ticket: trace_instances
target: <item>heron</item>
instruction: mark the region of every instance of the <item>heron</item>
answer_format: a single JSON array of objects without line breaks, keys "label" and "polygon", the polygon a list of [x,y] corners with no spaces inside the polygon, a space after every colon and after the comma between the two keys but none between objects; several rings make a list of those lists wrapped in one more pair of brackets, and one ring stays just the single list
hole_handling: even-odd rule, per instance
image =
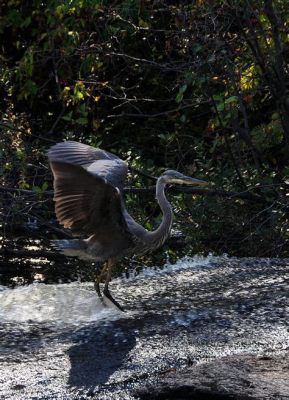
[{"label": "heron", "polygon": [[[114,299],[109,290],[109,285],[113,268],[121,258],[136,255],[142,255],[161,247],[169,236],[172,227],[173,217],[172,208],[165,194],[165,188],[169,185],[203,186],[207,184],[205,181],[190,177],[174,170],[167,170],[161,174],[157,180],[155,196],[162,212],[162,221],[155,231],[149,231],[133,219],[126,209],[123,193],[124,183],[128,170],[126,162],[110,152],[74,141],[65,141],[52,146],[48,152],[48,157],[53,176],[55,211],[58,222],[66,228],[70,229],[76,238],[52,241],[53,245],[66,256],[72,256],[93,262],[103,262],[104,266],[100,274],[95,278],[94,287],[100,299],[105,303],[104,297],[108,298],[119,310],[124,311],[123,307]],[[102,293],[99,285],[106,274]]]}]

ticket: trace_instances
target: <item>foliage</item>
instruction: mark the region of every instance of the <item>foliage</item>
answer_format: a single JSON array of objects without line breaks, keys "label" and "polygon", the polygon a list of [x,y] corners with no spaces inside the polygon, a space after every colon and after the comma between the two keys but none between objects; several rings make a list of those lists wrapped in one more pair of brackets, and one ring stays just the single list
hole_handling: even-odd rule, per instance
[{"label": "foliage", "polygon": [[[45,152],[51,144],[66,139],[73,139],[109,150],[128,160],[132,168],[128,183],[137,187],[150,185],[154,182],[135,170],[155,176],[165,168],[175,168],[213,183],[215,188],[236,193],[248,193],[247,201],[236,195],[229,198],[204,196],[172,195],[171,199],[177,212],[178,228],[187,232],[185,252],[210,252],[249,255],[288,255],[287,177],[289,173],[289,103],[288,99],[289,25],[289,11],[286,0],[270,1],[225,0],[192,2],[133,0],[113,1],[87,0],[37,1],[3,0],[0,6],[1,61],[0,65],[1,165],[0,175],[3,187],[29,190],[43,197],[51,188],[51,175],[47,167]],[[27,206],[20,205],[14,192],[11,206],[11,194],[4,192],[2,203],[3,215],[16,215],[24,220],[36,215],[50,222],[54,218],[52,202],[27,199]],[[159,222],[160,216],[152,195],[128,194],[129,209],[150,229]],[[15,229],[9,217],[5,229]],[[166,254],[175,255],[173,244]]]}]

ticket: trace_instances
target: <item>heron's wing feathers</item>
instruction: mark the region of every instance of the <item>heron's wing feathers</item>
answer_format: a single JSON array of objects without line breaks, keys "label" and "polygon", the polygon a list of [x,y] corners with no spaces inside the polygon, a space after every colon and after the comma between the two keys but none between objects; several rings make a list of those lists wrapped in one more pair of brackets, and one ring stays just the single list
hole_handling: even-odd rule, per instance
[{"label": "heron's wing feathers", "polygon": [[51,147],[48,152],[48,157],[50,162],[62,162],[80,166],[90,172],[90,174],[101,177],[105,179],[114,186],[122,190],[124,181],[127,174],[127,164],[122,160],[113,154],[103,150],[99,149],[80,143],[72,141],[67,141],[65,142],[59,143]]},{"label": "heron's wing feathers", "polygon": [[119,234],[129,240],[130,234],[122,210],[121,196],[119,190],[113,186],[107,181],[99,176],[93,175],[78,165],[69,164],[65,162],[51,161],[50,163],[54,177],[54,196],[56,215],[59,222],[67,228],[71,228],[74,233],[84,233],[100,235]]}]

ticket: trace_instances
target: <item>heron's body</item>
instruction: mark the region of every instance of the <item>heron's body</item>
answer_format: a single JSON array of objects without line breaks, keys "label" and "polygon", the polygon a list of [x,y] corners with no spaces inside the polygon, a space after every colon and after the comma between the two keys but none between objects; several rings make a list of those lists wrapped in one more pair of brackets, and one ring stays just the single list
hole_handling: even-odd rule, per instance
[{"label": "heron's body", "polygon": [[171,207],[165,196],[165,188],[167,184],[202,185],[206,183],[171,170],[165,172],[158,178],[156,188],[156,197],[163,214],[162,222],[155,231],[148,231],[134,220],[126,210],[123,197],[123,183],[127,173],[127,164],[112,153],[83,144],[71,141],[67,141],[51,147],[48,153],[50,163],[54,177],[54,197],[56,213],[59,222],[66,228],[70,228],[74,234],[85,238],[54,241],[54,245],[66,255],[93,261],[109,261],[110,268],[120,257],[143,254],[154,250],[161,246],[169,236],[172,224],[173,216]]}]

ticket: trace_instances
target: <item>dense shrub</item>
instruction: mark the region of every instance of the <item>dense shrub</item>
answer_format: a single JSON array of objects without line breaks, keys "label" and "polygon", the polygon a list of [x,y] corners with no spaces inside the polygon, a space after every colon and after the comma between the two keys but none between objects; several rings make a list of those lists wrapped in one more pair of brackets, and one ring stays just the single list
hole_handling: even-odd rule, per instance
[{"label": "dense shrub", "polygon": [[[165,250],[172,258],[180,248],[185,252],[209,252],[265,256],[288,255],[287,177],[289,173],[289,121],[288,78],[289,10],[285,0],[252,2],[240,0],[200,1],[147,1],[143,0],[109,1],[86,0],[42,1],[3,0],[0,6],[1,61],[0,68],[1,161],[2,229],[5,235],[20,229],[31,232],[28,221],[37,221],[40,236],[56,235],[51,197],[51,177],[45,154],[51,144],[68,138],[107,149],[126,159],[133,168],[130,172],[128,186],[146,187],[155,183],[149,177],[156,176],[165,168],[175,168],[213,183],[209,192],[201,194],[169,194],[178,216],[176,228],[185,232],[186,239],[171,241]],[[159,222],[160,216],[152,192],[140,196],[136,193],[127,193],[128,206],[135,217],[151,229]]]}]

